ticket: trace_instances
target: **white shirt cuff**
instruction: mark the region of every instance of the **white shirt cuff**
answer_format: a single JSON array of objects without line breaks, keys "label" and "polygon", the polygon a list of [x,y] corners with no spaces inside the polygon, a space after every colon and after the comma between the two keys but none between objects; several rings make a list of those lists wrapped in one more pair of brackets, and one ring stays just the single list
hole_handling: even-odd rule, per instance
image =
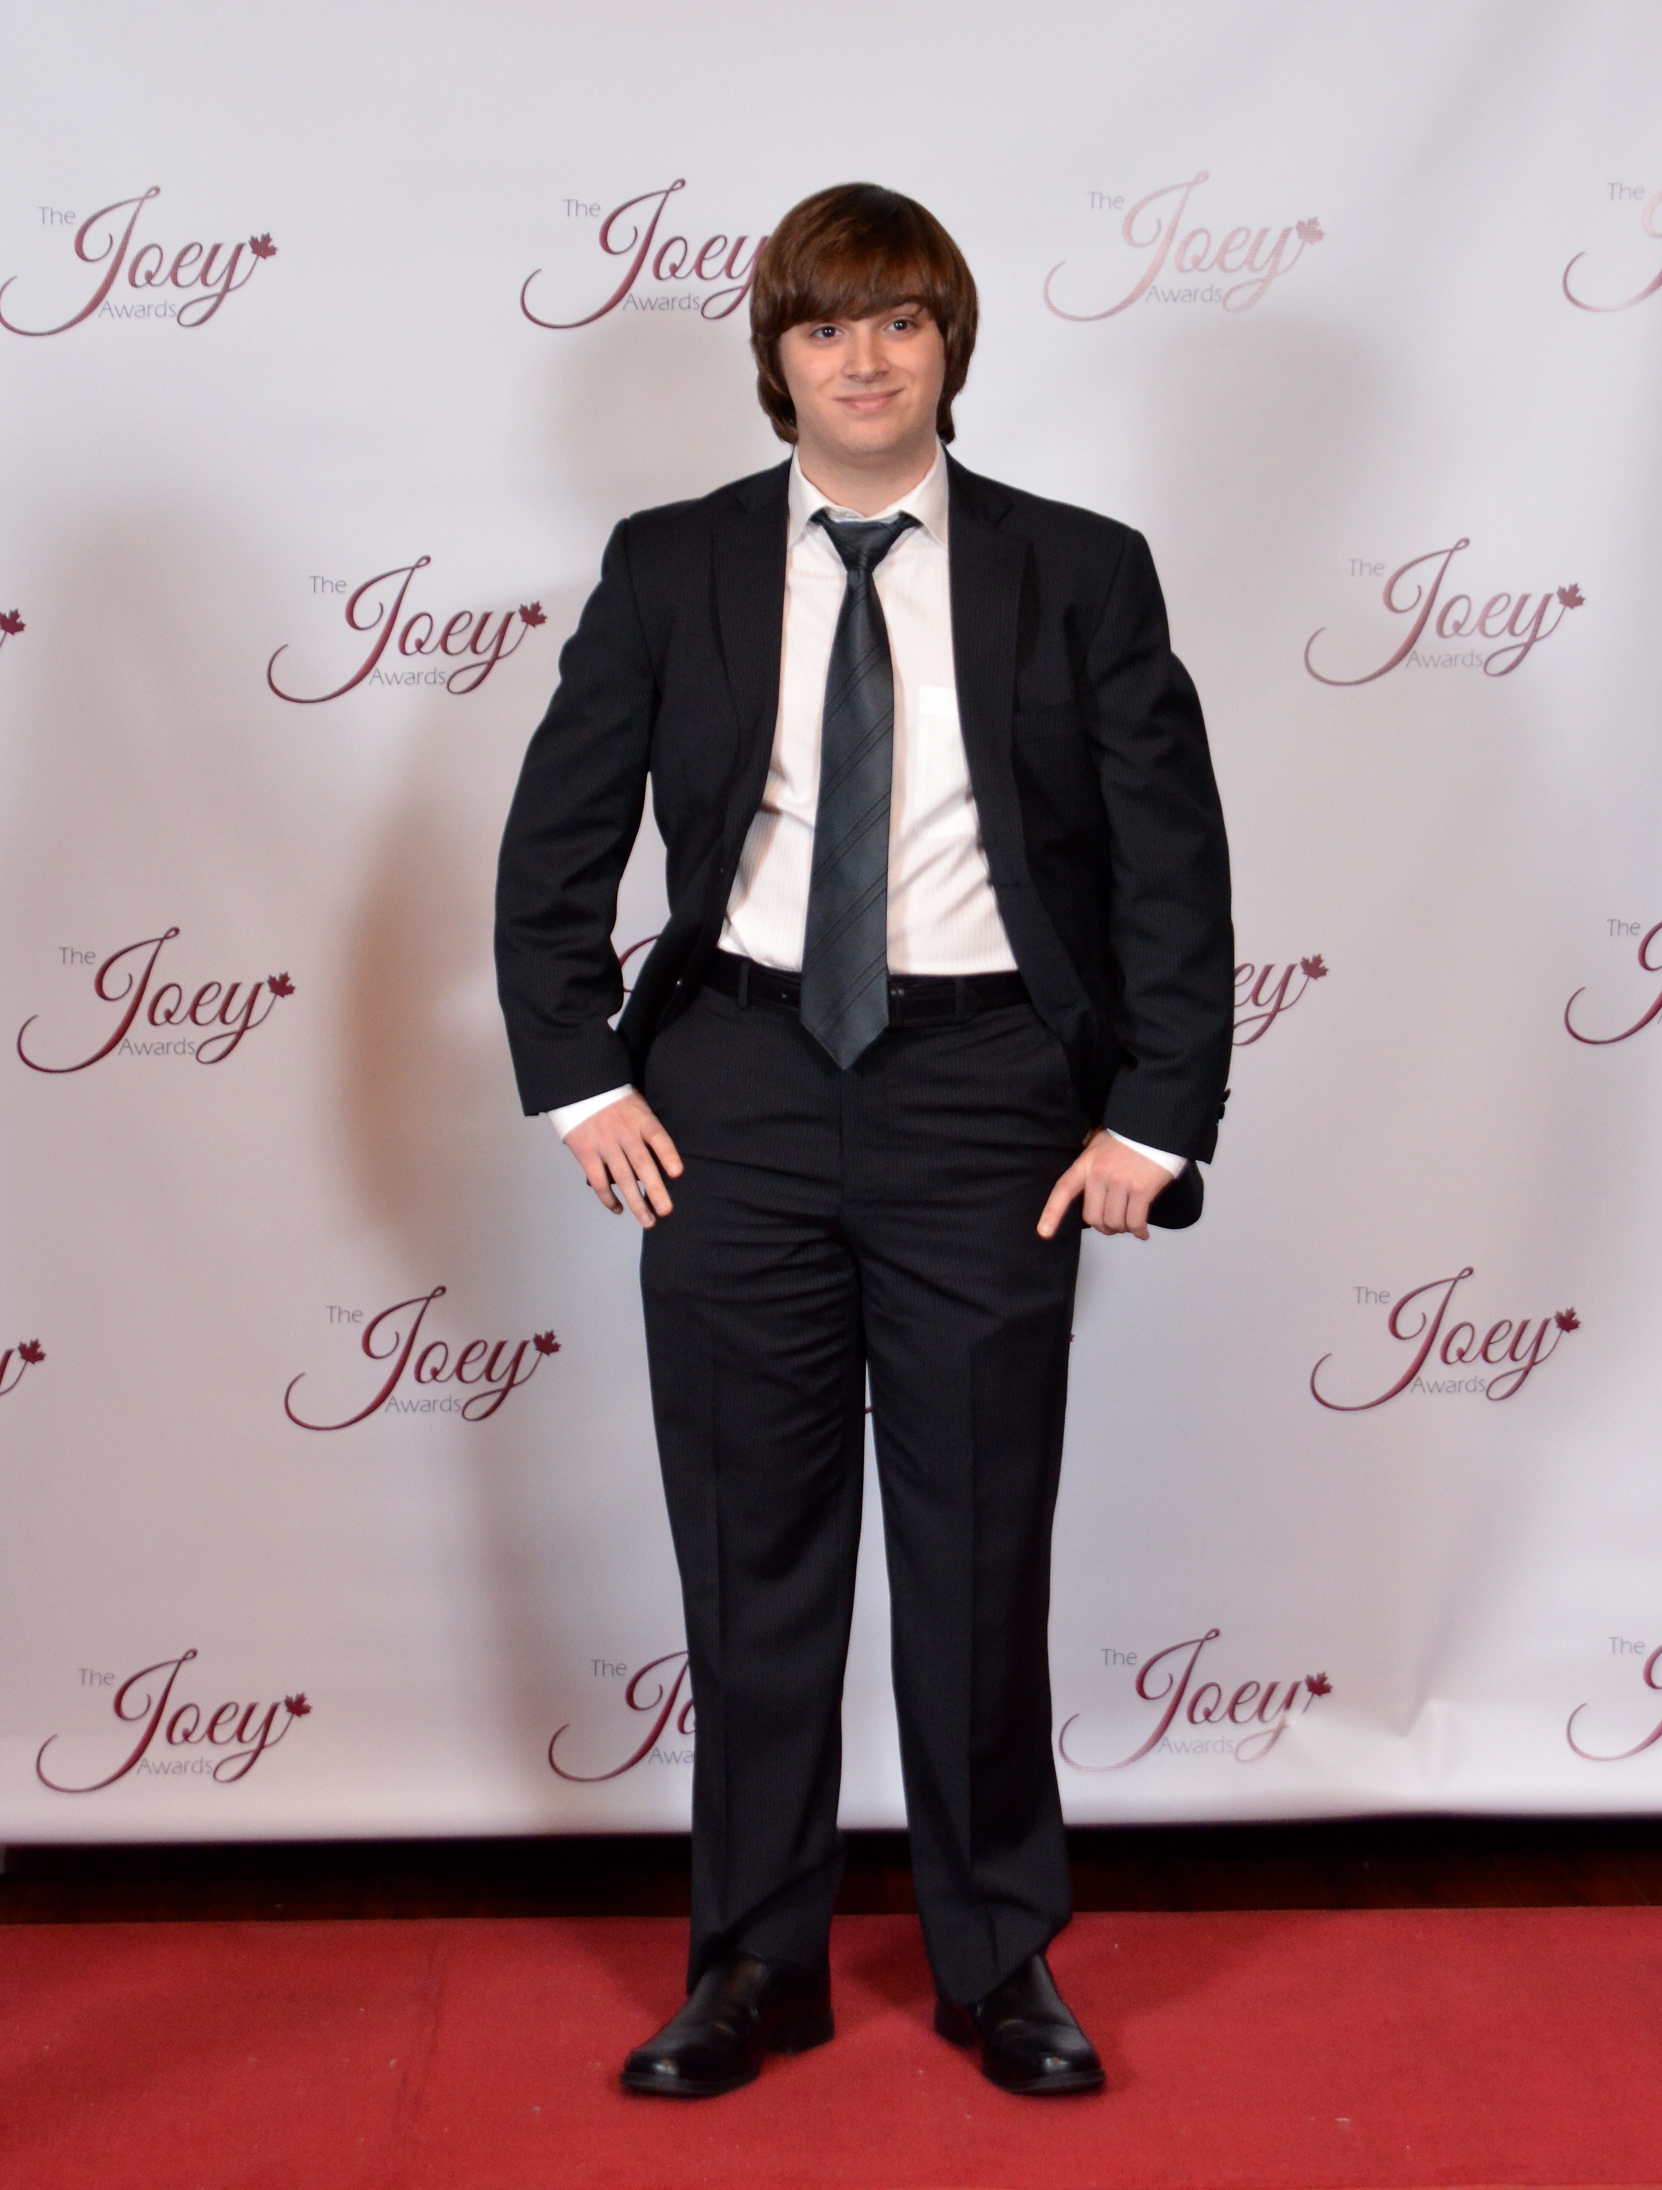
[{"label": "white shirt cuff", "polygon": [[623,1085],[567,1105],[556,1108],[545,1114],[551,1122],[563,1143],[577,1125],[632,1092],[631,1086]]},{"label": "white shirt cuff", "polygon": [[1186,1159],[1182,1157],[1134,1140],[1111,1129],[1104,1129],[1109,1131],[1110,1136],[1141,1155],[1166,1169],[1174,1179],[1185,1169]]}]

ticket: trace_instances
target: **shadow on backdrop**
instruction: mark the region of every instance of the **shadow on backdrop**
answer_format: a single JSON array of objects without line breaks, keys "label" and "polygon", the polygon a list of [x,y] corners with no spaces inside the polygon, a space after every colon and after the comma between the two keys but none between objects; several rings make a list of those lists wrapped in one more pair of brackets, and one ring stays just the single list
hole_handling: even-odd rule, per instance
[{"label": "shadow on backdrop", "polygon": [[[413,727],[398,789],[367,858],[363,891],[349,936],[339,1035],[340,1097],[352,1172],[365,1215],[389,1235],[414,1292],[443,1282],[469,1330],[518,1337],[535,1326],[538,1273],[556,1267],[569,1293],[571,1268],[593,1254],[615,1270],[618,1242],[584,1186],[562,1196],[550,1183],[551,1128],[522,1118],[495,993],[491,940],[496,851],[523,753],[555,683],[555,650],[546,644],[468,698],[434,693]],[[487,1621],[494,1626],[501,1720],[533,1786],[544,1787],[560,1665],[580,1647],[562,1613],[562,1578],[626,1556],[639,1589],[645,1506],[667,1597],[660,1650],[679,1647],[679,1609],[652,1450],[607,1451],[605,1413],[592,1414],[599,1439],[570,1417],[552,1441],[510,1403],[495,1420],[457,1430],[473,1497]],[[566,337],[542,431],[547,490],[564,498],[572,528],[599,543],[632,509],[702,492],[784,455],[755,406],[748,355],[730,327],[681,316],[672,324],[609,321]],[[625,896],[658,905],[661,856],[648,814]],[[550,634],[564,643],[594,579],[539,591]],[[638,1321],[631,1266],[628,1313]]]}]

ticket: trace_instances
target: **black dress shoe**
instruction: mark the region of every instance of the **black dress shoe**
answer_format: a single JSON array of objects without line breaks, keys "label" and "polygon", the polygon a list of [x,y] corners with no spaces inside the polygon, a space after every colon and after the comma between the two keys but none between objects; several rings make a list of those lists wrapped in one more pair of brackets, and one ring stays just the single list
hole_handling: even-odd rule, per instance
[{"label": "black dress shoe", "polygon": [[965,2007],[937,1998],[934,2021],[938,2035],[964,2047],[980,2044],[982,2074],[1005,2090],[1024,2096],[1059,2095],[1099,2091],[1107,2081],[1098,2055],[1060,1995],[1043,1956],[1035,1954],[973,2006]]},{"label": "black dress shoe", "polygon": [[718,2096],[756,2080],[764,2053],[799,2054],[830,2040],[834,2033],[827,1975],[741,1952],[707,1971],[682,2008],[652,2039],[628,2055],[619,2081],[630,2092],[690,2098]]}]

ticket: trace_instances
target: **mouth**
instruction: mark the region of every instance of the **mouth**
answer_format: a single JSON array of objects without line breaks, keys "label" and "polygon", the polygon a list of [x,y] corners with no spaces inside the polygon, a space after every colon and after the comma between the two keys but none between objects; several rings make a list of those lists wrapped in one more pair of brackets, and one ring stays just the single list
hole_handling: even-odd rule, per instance
[{"label": "mouth", "polygon": [[897,400],[901,391],[896,388],[853,395],[842,396],[836,399],[848,414],[857,417],[878,416]]}]

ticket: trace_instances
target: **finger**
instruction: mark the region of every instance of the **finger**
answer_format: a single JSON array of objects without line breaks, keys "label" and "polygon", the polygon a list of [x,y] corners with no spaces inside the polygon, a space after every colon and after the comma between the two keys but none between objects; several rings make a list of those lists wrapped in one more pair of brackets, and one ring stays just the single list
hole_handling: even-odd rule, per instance
[{"label": "finger", "polygon": [[1076,1162],[1062,1176],[1054,1187],[1041,1215],[1037,1228],[1040,1236],[1048,1239],[1054,1236],[1064,1216],[1085,1185],[1085,1168],[1082,1162]]},{"label": "finger", "polygon": [[655,1152],[664,1170],[672,1177],[679,1177],[683,1171],[683,1163],[669,1133],[655,1117],[642,1127],[643,1137]]},{"label": "finger", "polygon": [[619,1149],[608,1150],[606,1159],[616,1190],[631,1214],[644,1229],[652,1229],[656,1219],[641,1194],[630,1158]]},{"label": "finger", "polygon": [[1094,1228],[1105,1235],[1112,1236],[1124,1229],[1126,1189],[1122,1186],[1108,1180],[1097,1188],[1095,1215],[1092,1219]]},{"label": "finger", "polygon": [[634,1175],[658,1215],[666,1215],[672,1212],[673,1204],[653,1158],[644,1140],[635,1135],[624,1135],[622,1139],[625,1160],[632,1166]]},{"label": "finger", "polygon": [[597,1155],[579,1158],[588,1183],[604,1207],[614,1214],[622,1214],[622,1206],[613,1191],[610,1178]]},{"label": "finger", "polygon": [[1129,1196],[1124,1217],[1124,1228],[1145,1242],[1149,1238],[1148,1212],[1152,1198],[1137,1191]]}]

